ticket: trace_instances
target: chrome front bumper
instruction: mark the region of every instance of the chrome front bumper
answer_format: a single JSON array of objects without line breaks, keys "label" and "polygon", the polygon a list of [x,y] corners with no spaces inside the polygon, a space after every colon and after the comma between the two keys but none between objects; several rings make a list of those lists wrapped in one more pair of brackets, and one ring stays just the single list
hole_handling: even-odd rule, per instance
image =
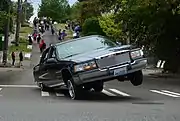
[{"label": "chrome front bumper", "polygon": [[[133,63],[125,64],[113,67],[111,67],[103,69],[97,69],[93,70],[80,73],[76,75],[74,75],[74,80],[76,84],[81,84],[95,81],[102,80],[107,80],[107,81],[117,77],[119,76],[123,76],[137,71],[140,70],[144,69],[145,68],[147,63],[147,59],[145,58],[141,59],[139,59],[134,61]],[[114,70],[124,68],[124,67],[128,69],[124,72],[118,75],[114,75]]]}]

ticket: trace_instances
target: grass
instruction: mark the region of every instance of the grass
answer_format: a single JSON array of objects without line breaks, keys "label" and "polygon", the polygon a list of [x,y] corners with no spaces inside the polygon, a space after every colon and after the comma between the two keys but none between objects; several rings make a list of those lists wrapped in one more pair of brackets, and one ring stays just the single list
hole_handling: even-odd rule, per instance
[{"label": "grass", "polygon": [[68,40],[73,38],[73,31],[69,30],[67,30],[65,28],[66,24],[64,24],[60,23],[60,24],[55,25],[58,30],[61,29],[62,30],[66,30],[67,35],[65,38],[65,40]]},{"label": "grass", "polygon": [[[10,46],[9,45],[8,55],[8,59],[11,60],[11,54],[12,52],[19,53],[21,51],[24,53],[29,53],[33,50],[27,48],[28,43],[27,43],[26,39],[22,38],[20,38],[19,45],[20,46],[15,46],[14,44]],[[17,55],[16,59],[18,59],[19,56],[17,54],[16,57]]]},{"label": "grass", "polygon": [[[18,52],[23,51],[23,53],[28,53],[32,51],[32,50],[27,48],[28,43],[27,38],[28,38],[28,34],[31,34],[32,32],[32,28],[30,27],[25,26],[27,27],[21,27],[19,35],[20,39],[19,37],[19,46],[15,46],[14,44],[10,46],[9,45],[8,55],[8,59],[11,60],[11,54],[13,51],[17,53],[20,53]],[[17,57],[16,58],[20,56],[16,55]]]},{"label": "grass", "polygon": [[32,32],[32,28],[30,27],[21,27],[19,34],[20,37],[23,38],[27,38],[29,33],[30,35]]}]

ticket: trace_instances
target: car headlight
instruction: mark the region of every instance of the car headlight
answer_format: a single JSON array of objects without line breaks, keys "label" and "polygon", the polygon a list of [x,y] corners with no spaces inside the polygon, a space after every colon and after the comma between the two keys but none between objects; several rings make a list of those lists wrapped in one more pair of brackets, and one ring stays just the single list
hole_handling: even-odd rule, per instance
[{"label": "car headlight", "polygon": [[131,57],[134,58],[132,59],[142,57],[144,55],[142,50],[135,50],[137,51],[132,51],[131,53]]},{"label": "car headlight", "polygon": [[91,61],[86,63],[75,65],[74,67],[74,71],[77,72],[82,71],[91,70],[97,68],[96,62],[95,61]]}]

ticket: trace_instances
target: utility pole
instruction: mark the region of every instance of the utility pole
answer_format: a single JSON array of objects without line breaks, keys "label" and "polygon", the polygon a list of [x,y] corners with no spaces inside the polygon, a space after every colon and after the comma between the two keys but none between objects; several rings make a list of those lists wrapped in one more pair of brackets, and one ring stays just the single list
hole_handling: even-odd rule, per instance
[{"label": "utility pole", "polygon": [[8,13],[7,11],[8,15],[7,20],[4,28],[5,30],[4,37],[3,50],[3,62],[5,66],[7,63],[7,56],[8,48],[9,34],[9,30],[10,20],[10,16],[9,16],[11,8],[11,4],[9,0],[8,3]]},{"label": "utility pole", "polygon": [[15,41],[16,46],[20,45],[19,44],[19,37],[20,25],[20,21],[21,17],[22,5],[21,7],[22,0],[18,0],[17,14],[16,23],[16,28]]}]

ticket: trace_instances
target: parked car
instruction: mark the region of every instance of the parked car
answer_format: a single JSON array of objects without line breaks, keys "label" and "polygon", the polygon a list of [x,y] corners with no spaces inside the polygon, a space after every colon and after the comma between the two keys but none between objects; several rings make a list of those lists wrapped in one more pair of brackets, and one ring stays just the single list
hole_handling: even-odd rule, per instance
[{"label": "parked car", "polygon": [[88,36],[59,43],[51,46],[45,50],[42,54],[39,64],[34,67],[33,72],[35,81],[42,90],[49,88],[53,88],[58,87],[62,85],[66,85],[71,99],[78,99],[83,91],[84,90],[93,90],[100,93],[103,89],[104,82],[114,80],[112,79],[117,79],[120,81],[129,80],[135,86],[141,85],[143,80],[142,69],[147,65],[147,59],[144,57],[143,52],[140,48],[134,48],[130,45],[119,45],[112,41],[102,36],[92,35],[93,36]]}]

